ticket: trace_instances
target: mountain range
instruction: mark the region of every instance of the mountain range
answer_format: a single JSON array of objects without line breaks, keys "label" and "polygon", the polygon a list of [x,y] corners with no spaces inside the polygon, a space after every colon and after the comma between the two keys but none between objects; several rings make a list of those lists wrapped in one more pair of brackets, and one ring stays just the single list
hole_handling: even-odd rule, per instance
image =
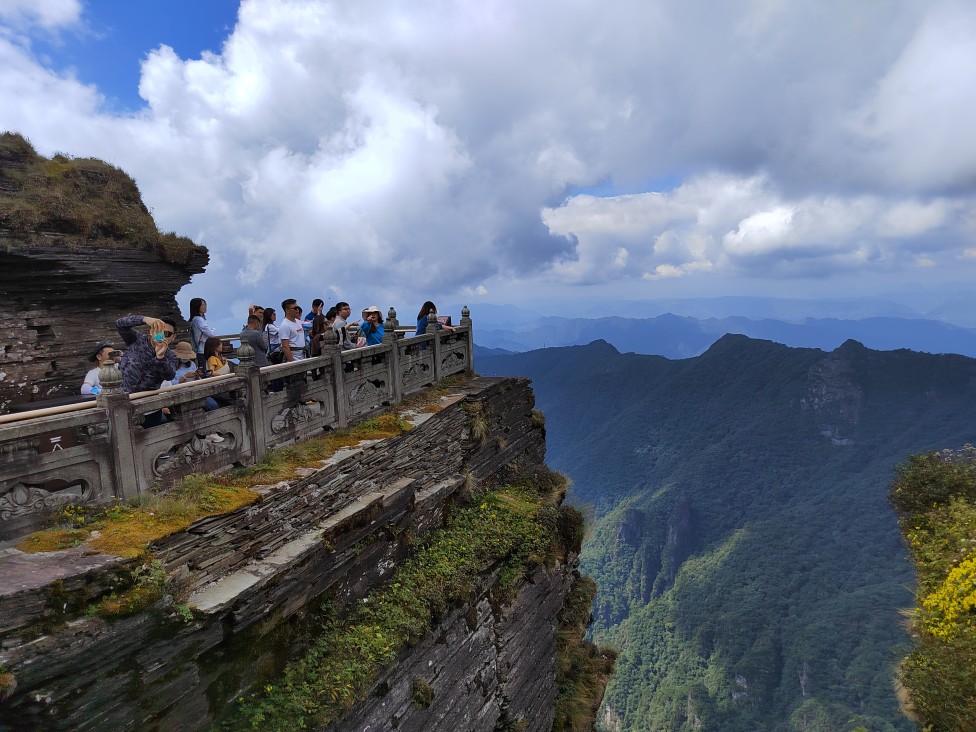
[{"label": "mountain range", "polygon": [[583,549],[582,569],[599,583],[592,631],[596,641],[615,645],[621,653],[602,708],[603,730],[866,730],[885,732],[913,729],[898,708],[892,682],[908,641],[900,611],[911,605],[914,579],[886,495],[896,465],[910,454],[976,442],[976,360],[956,355],[932,355],[903,350],[880,352],[851,340],[828,352],[726,334],[696,357],[679,360],[621,352],[605,341],[508,355],[479,350],[475,363],[479,373],[529,375],[546,418],[550,465],[572,479],[571,500],[593,512],[593,530]]},{"label": "mountain range", "polygon": [[649,318],[627,317],[579,318],[546,317],[509,320],[506,327],[479,326],[475,331],[479,346],[517,352],[549,347],[580,345],[599,339],[605,340],[623,352],[663,355],[669,358],[686,358],[699,355],[726,333],[740,334],[755,338],[772,340],[790,346],[832,350],[851,338],[875,350],[893,350],[902,348],[931,353],[953,353],[976,357],[976,329],[966,328],[939,321],[916,318],[877,316],[854,319],[824,318],[805,318],[796,322],[768,318],[756,319],[741,316],[711,317],[702,319],[668,313]]}]

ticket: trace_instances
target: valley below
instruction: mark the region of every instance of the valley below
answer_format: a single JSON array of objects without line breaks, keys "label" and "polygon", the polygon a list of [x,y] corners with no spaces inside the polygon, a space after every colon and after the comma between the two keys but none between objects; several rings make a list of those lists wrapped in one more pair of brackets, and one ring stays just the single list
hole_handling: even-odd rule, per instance
[{"label": "valley below", "polygon": [[569,500],[593,514],[593,529],[583,548],[582,569],[598,581],[593,639],[616,647],[620,654],[601,712],[601,730],[866,730],[886,732],[915,729],[899,707],[895,689],[896,671],[910,644],[902,611],[912,605],[915,579],[886,496],[897,466],[910,455],[976,442],[976,360],[962,356],[871,350],[852,340],[829,352],[726,334],[700,356],[681,360],[619,352],[606,342],[513,354],[476,356],[476,370],[487,375],[528,375],[547,420],[549,464],[572,479]]}]

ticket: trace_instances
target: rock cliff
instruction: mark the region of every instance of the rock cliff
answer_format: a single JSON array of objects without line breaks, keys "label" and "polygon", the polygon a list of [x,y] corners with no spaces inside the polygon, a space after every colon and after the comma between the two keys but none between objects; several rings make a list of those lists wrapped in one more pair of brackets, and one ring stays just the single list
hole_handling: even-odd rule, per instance
[{"label": "rock cliff", "polygon": [[[289,729],[300,723],[316,730],[552,730],[562,678],[580,661],[557,662],[557,642],[586,624],[594,587],[575,571],[582,532],[572,509],[560,508],[562,490],[544,465],[545,435],[527,379],[468,379],[442,400],[442,412],[416,415],[417,427],[403,435],[341,451],[297,481],[268,487],[262,501],[231,513],[203,520],[150,546],[155,565],[169,577],[167,595],[146,611],[111,622],[85,612],[133,569],[133,562],[102,563],[87,557],[93,568],[62,580],[0,591],[0,667],[8,671],[7,701],[0,701],[0,729],[205,729],[223,720],[233,728]],[[515,545],[493,558],[476,560],[474,573],[454,581],[462,590],[435,593],[427,629],[364,666],[361,674],[325,676],[330,656],[356,655],[351,640],[315,646],[328,627],[342,632],[384,592],[404,581],[407,563],[456,565],[450,552],[495,537],[469,535],[437,539],[446,526],[466,512],[494,514],[493,506],[536,520],[535,551]],[[534,509],[515,494],[506,498],[495,490],[521,481],[533,495],[551,495]],[[375,619],[367,627],[370,641],[392,632]],[[287,694],[262,700],[265,690],[288,688]],[[298,717],[280,716],[285,704],[293,704]],[[248,717],[236,708],[246,697],[251,705]],[[560,634],[574,615],[576,628]],[[525,564],[510,561],[524,550]],[[588,702],[595,714],[599,699]],[[302,697],[305,687],[319,690]]]},{"label": "rock cliff", "polygon": [[0,296],[6,304],[0,316],[0,414],[8,410],[12,404],[77,393],[89,363],[86,359],[100,341],[120,345],[114,322],[119,316],[135,312],[158,316],[170,315],[182,323],[175,295],[194,275],[203,272],[209,260],[206,249],[183,237],[159,232],[132,179],[120,170],[97,160],[59,156],[49,159],[39,156],[22,136],[6,133],[0,136]]}]

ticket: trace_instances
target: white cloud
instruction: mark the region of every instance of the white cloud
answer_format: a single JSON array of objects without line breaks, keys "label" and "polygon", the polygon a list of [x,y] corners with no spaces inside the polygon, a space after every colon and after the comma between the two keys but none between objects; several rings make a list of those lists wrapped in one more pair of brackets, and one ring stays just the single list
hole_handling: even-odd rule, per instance
[{"label": "white cloud", "polygon": [[[561,206],[545,211],[543,217],[553,232],[578,238],[574,258],[554,265],[557,275],[584,283],[601,275],[619,278],[662,279],[706,271],[767,277],[821,277],[858,268],[868,272],[874,267],[912,269],[925,259],[937,265],[931,254],[941,250],[961,252],[970,240],[968,213],[976,203],[974,195],[964,200],[936,198],[927,201],[863,195],[789,198],[770,180],[761,176],[742,179],[713,175],[689,180],[671,192],[598,199],[584,195],[568,198]],[[623,248],[629,253],[625,267],[607,267]]]},{"label": "white cloud", "polygon": [[4,0],[0,5],[0,22],[14,28],[26,29],[32,26],[38,26],[46,30],[51,30],[77,24],[80,19],[82,9],[81,0]]},{"label": "white cloud", "polygon": [[[976,226],[966,219],[976,194],[976,139],[969,130],[976,115],[976,9],[961,1],[870,3],[790,3],[773,0],[730,2],[633,0],[610,13],[599,7],[555,2],[324,2],[317,0],[243,0],[235,27],[218,53],[187,61],[163,45],[145,57],[139,91],[147,105],[139,114],[115,115],[103,110],[100,90],[46,69],[27,44],[10,38],[27,22],[49,29],[80,22],[78,2],[6,2],[0,9],[0,93],[0,127],[21,131],[47,155],[57,150],[102,157],[132,173],[162,228],[187,234],[212,249],[212,266],[190,289],[214,302],[253,299],[252,292],[334,294],[370,302],[495,292],[506,282],[581,284],[723,276],[793,277],[851,270],[912,269],[920,257],[959,262]],[[616,196],[572,195],[572,190],[605,181],[635,193]],[[681,182],[665,191],[649,191],[647,181],[677,176]]]}]

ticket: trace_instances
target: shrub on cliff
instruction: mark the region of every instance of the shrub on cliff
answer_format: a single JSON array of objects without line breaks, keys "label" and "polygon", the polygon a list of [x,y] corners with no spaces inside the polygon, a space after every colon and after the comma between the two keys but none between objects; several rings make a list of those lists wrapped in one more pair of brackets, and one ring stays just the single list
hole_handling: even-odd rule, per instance
[{"label": "shrub on cliff", "polygon": [[900,525],[918,574],[917,607],[911,612],[914,649],[902,664],[900,682],[904,691],[906,710],[930,730],[958,730],[975,729],[976,711],[976,449],[968,445],[961,450],[912,456],[900,466],[890,492],[890,500],[899,516]]}]

